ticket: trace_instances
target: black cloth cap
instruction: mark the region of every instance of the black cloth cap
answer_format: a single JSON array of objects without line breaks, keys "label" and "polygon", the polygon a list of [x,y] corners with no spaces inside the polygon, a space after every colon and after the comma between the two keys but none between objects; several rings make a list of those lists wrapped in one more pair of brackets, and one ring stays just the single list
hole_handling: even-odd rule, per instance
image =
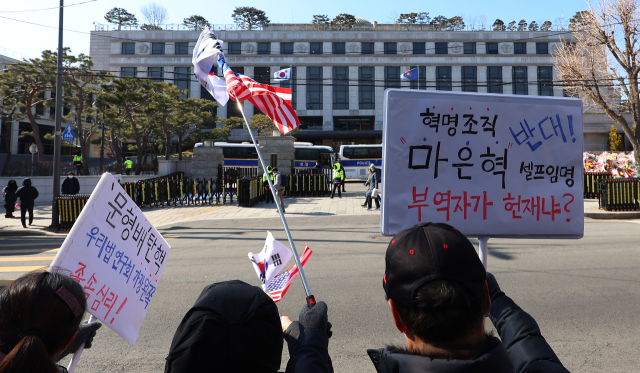
[{"label": "black cloth cap", "polygon": [[441,223],[422,223],[403,231],[394,236],[387,249],[385,260],[386,267],[383,282],[383,287],[387,296],[404,309],[411,310],[416,290],[426,283],[436,280],[446,280],[455,281],[461,284],[470,291],[471,295],[478,295],[485,291],[486,272],[473,245],[461,232],[447,224]]},{"label": "black cloth cap", "polygon": [[175,334],[166,361],[165,372],[179,373],[208,372],[276,372],[280,368],[283,344],[283,334],[277,306],[263,290],[238,280],[212,284],[205,287],[195,304],[184,317]]}]

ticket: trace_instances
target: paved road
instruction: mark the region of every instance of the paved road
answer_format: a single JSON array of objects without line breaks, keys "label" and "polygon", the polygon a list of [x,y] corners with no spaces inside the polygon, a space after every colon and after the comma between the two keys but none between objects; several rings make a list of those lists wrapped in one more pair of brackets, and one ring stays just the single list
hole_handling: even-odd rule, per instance
[{"label": "paved road", "polygon": [[[489,241],[489,266],[506,292],[537,319],[545,336],[567,367],[573,372],[635,372],[640,364],[640,325],[637,321],[637,311],[640,307],[640,266],[638,222],[586,220],[584,240],[519,240],[497,239]],[[188,221],[162,227],[162,233],[174,237],[170,241],[172,247],[163,277],[135,346],[130,346],[106,327],[101,329],[93,347],[83,355],[78,372],[160,372],[176,327],[203,287],[213,282],[236,278],[257,286],[257,278],[246,258],[246,253],[261,247],[268,228],[279,239],[286,240],[279,220],[274,218],[246,219]],[[336,372],[373,372],[365,350],[403,342],[401,335],[393,327],[381,287],[385,251],[388,240],[378,234],[379,214],[364,216],[291,216],[289,223],[300,249],[306,241],[314,252],[306,267],[311,289],[318,299],[329,303],[329,317],[334,326],[334,335],[329,345]],[[296,316],[305,300],[302,285],[297,280],[279,306],[282,315]],[[0,243],[4,251],[7,240],[3,239]],[[283,353],[283,368],[288,356]]]}]

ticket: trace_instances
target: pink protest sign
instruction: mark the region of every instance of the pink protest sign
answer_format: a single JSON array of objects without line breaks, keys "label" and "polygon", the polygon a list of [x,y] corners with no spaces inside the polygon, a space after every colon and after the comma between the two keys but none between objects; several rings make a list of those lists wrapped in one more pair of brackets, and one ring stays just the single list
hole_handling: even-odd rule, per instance
[{"label": "pink protest sign", "polygon": [[391,89],[385,92],[383,140],[382,205],[381,229],[383,234],[392,235],[421,222],[446,222],[472,237],[549,237],[582,238],[584,229],[582,178],[582,102],[578,99],[566,98]]},{"label": "pink protest sign", "polygon": [[159,283],[170,247],[120,185],[113,175],[105,172],[50,266],[50,270],[68,274],[83,286],[87,300],[87,311],[111,328],[133,346],[151,301]]}]

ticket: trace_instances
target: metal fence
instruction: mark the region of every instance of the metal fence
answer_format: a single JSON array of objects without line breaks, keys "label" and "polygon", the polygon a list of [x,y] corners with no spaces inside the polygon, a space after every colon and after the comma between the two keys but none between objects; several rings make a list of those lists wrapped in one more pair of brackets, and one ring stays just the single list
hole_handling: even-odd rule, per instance
[{"label": "metal fence", "polygon": [[609,172],[583,172],[583,194],[585,199],[596,199],[600,198],[599,180],[612,178],[612,174]]},{"label": "metal fence", "polygon": [[640,211],[639,197],[640,193],[640,178],[618,178],[614,179],[602,179],[598,181],[600,196],[599,207],[607,211]]},{"label": "metal fence", "polygon": [[89,195],[62,195],[62,196],[55,198],[58,209],[58,230],[63,231],[69,231],[73,225],[88,200]]}]

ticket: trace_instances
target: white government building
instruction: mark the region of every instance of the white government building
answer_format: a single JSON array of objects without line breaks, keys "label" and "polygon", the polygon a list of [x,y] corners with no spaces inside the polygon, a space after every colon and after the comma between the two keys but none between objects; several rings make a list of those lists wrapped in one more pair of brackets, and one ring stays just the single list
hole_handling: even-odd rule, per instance
[{"label": "white government building", "polygon": [[[296,136],[299,140],[338,147],[343,144],[380,143],[382,138],[383,110],[383,93],[386,88],[407,88],[525,95],[564,96],[563,89],[552,84],[557,78],[551,55],[557,43],[572,36],[565,31],[436,31],[420,25],[379,24],[358,18],[355,26],[349,30],[321,29],[311,24],[272,24],[257,30],[240,30],[232,26],[214,27],[216,35],[225,42],[224,49],[229,64],[234,71],[246,74],[261,82],[293,88],[293,104],[303,128]],[[188,89],[190,97],[211,98],[194,77],[190,54],[201,31],[173,30],[150,31],[134,30],[111,30],[97,23],[96,30],[91,32],[90,51],[95,70],[110,71],[121,77],[138,77],[175,83],[180,89]],[[612,123],[604,114],[586,114],[584,120],[585,150],[606,150],[607,135]],[[273,72],[292,66],[292,80],[276,83],[272,78]],[[220,117],[240,116],[235,105],[219,106],[216,114]],[[418,80],[399,81],[402,72],[418,67]],[[247,102],[244,113],[249,117],[254,114],[254,108]]]}]

